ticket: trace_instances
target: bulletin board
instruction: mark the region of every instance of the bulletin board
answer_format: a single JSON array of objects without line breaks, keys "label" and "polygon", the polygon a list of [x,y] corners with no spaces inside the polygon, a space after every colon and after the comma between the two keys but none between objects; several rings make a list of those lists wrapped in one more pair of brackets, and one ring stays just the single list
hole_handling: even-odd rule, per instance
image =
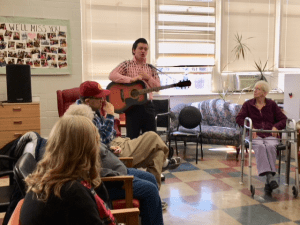
[{"label": "bulletin board", "polygon": [[70,25],[69,20],[64,20],[17,17],[0,17],[0,74],[6,74],[6,64],[26,64],[31,66],[31,75],[54,75],[71,74],[71,68],[72,64],[71,59],[72,55],[71,52],[71,48]]}]

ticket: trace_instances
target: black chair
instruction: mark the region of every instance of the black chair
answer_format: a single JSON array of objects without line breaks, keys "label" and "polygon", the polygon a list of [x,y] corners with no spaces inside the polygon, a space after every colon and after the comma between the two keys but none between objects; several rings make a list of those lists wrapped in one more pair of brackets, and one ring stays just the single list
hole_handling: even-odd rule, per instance
[{"label": "black chair", "polygon": [[165,128],[161,131],[162,130],[157,130],[157,133],[160,134],[165,134],[169,131],[170,125],[170,101],[169,99],[165,99],[157,100],[157,99],[152,101],[154,105],[156,118],[155,116],[156,124],[156,128]]},{"label": "black chair", "polygon": [[[186,142],[194,142],[194,138],[196,135],[196,165],[198,162],[198,143],[202,144],[201,145],[201,159],[203,159],[202,139],[201,126],[202,117],[200,112],[197,108],[192,106],[189,106],[184,108],[180,111],[179,118],[179,122],[177,128],[177,130],[170,133],[170,141],[175,139],[176,150],[177,156],[178,154],[178,150],[177,141],[184,141],[184,145],[186,146]],[[189,130],[193,129],[193,132]],[[196,133],[195,131],[196,128]]]},{"label": "black chair", "polygon": [[16,159],[12,157],[4,155],[0,155],[0,164],[3,165],[3,164],[8,165],[8,168],[6,169],[1,169],[0,174],[0,178],[3,177],[7,177],[8,175],[9,181],[9,185],[0,187],[0,212],[6,212],[10,203],[10,199],[14,189],[14,185],[13,170],[13,166],[16,161]]},{"label": "black chair", "polygon": [[36,167],[36,163],[37,164],[35,159],[31,153],[25,153],[20,157],[15,166],[13,171],[16,182],[24,198],[26,194],[26,186],[24,180],[27,176],[33,172]]},{"label": "black chair", "polygon": [[152,101],[154,105],[155,111],[156,132],[159,136],[166,135],[166,143],[169,147],[169,154],[168,158],[172,158],[174,151],[173,153],[173,148],[171,147],[169,139],[170,131],[170,121],[172,114],[170,111],[170,100],[168,99],[163,99],[159,100],[157,99]]}]

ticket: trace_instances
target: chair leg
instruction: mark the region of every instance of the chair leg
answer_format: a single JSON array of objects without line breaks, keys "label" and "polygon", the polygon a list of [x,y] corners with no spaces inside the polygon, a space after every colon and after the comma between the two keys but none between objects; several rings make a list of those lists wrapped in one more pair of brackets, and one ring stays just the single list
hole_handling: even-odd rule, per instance
[{"label": "chair leg", "polygon": [[183,153],[186,158],[186,148],[187,150],[186,145],[186,141],[184,139],[184,152]]},{"label": "chair leg", "polygon": [[174,154],[174,150],[172,146],[171,148],[171,144],[169,141],[169,152],[168,159],[171,159],[172,158]]},{"label": "chair leg", "polygon": [[200,138],[201,144],[200,142],[201,146],[201,160],[203,160],[203,154],[202,141],[202,136],[200,136]]},{"label": "chair leg", "polygon": [[175,137],[175,141],[176,153],[178,157],[178,149],[176,135]]},{"label": "chair leg", "polygon": [[198,162],[198,139],[197,137],[196,148],[196,165]]},{"label": "chair leg", "polygon": [[239,154],[241,149],[239,148],[241,147],[236,147],[236,161],[238,161]]},{"label": "chair leg", "polygon": [[281,166],[281,152],[279,149],[279,164],[278,173],[280,176]]}]

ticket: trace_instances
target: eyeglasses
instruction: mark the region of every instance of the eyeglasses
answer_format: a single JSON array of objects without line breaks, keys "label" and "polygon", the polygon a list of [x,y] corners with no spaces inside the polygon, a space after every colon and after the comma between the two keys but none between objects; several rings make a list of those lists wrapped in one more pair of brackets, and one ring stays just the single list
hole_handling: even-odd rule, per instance
[{"label": "eyeglasses", "polygon": [[259,91],[262,91],[262,89],[258,88],[254,88],[253,91],[257,91],[255,90]]}]

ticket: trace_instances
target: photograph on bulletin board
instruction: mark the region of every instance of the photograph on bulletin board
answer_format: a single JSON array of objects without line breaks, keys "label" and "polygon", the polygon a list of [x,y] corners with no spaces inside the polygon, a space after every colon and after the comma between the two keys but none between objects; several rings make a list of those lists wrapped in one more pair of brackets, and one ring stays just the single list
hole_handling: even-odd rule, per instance
[{"label": "photograph on bulletin board", "polygon": [[69,29],[69,21],[62,20],[30,18],[10,17],[0,17],[0,74],[5,74],[5,67],[9,64],[17,64],[30,65],[31,69],[31,74],[71,74],[71,64],[70,49],[71,49]]}]

